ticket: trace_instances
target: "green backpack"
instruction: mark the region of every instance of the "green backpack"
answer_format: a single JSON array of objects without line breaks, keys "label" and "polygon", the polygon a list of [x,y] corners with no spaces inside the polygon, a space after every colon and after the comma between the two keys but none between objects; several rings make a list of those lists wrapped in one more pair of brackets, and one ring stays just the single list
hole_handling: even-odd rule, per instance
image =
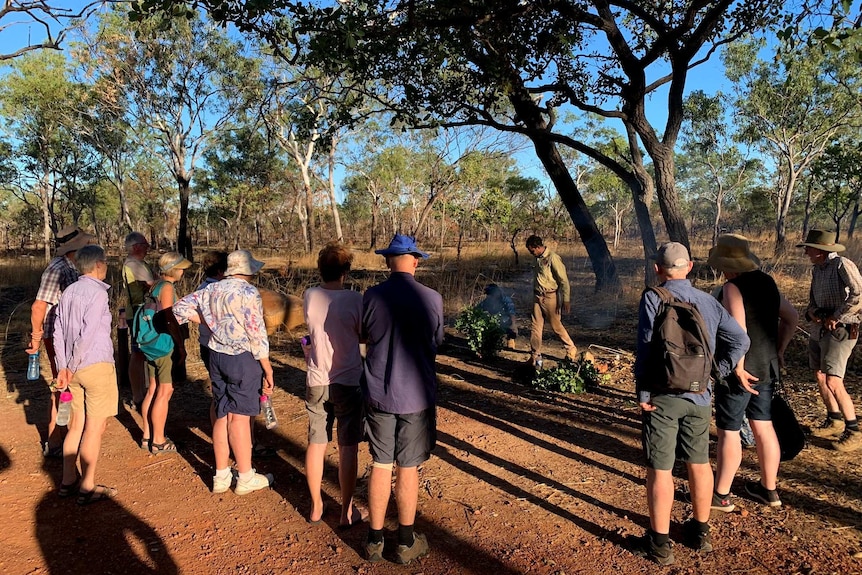
[{"label": "green backpack", "polygon": [[133,319],[132,328],[137,345],[147,360],[155,360],[170,354],[173,350],[174,346],[173,340],[170,334],[159,331],[156,326],[156,315],[159,310],[158,293],[165,282],[161,281],[154,285],[145,296],[144,302],[135,312]]}]

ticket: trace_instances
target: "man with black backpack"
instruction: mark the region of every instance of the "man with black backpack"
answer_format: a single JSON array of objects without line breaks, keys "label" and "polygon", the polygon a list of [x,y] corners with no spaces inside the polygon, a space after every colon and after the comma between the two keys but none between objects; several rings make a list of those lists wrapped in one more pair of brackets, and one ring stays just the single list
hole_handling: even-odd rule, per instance
[{"label": "man with black backpack", "polygon": [[687,464],[694,516],[682,526],[686,544],[699,553],[712,552],[712,544],[708,525],[713,491],[713,474],[709,463],[708,436],[711,413],[712,386],[710,376],[726,376],[748,349],[749,339],[745,332],[720,304],[708,294],[694,288],[686,277],[693,266],[687,249],[682,244],[671,242],[662,245],[657,252],[655,268],[663,289],[645,289],[640,303],[636,362],[634,368],[638,399],[643,415],[642,441],[647,463],[647,497],[651,526],[643,537],[630,537],[628,543],[632,552],[666,566],[674,562],[669,536],[674,490],[672,471],[677,456]]}]

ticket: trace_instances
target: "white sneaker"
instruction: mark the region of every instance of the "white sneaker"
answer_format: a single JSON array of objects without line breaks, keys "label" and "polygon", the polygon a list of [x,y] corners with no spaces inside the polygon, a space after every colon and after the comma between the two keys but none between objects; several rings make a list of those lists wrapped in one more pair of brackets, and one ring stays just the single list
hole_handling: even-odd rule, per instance
[{"label": "white sneaker", "polygon": [[238,480],[234,491],[238,495],[244,495],[259,490],[270,487],[274,481],[274,476],[271,474],[264,474],[254,473],[251,479],[247,481]]},{"label": "white sneaker", "polygon": [[213,484],[212,493],[217,494],[224,493],[228,491],[235,478],[234,471],[232,471],[227,477],[223,478],[219,478],[217,475],[213,476]]}]

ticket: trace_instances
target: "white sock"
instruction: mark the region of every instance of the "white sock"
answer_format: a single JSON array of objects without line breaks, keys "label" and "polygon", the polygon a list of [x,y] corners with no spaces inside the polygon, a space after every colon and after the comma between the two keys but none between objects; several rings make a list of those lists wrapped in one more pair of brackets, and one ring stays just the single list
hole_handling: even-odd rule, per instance
[{"label": "white sock", "polygon": [[243,473],[239,473],[239,480],[244,482],[248,482],[249,481],[254,477],[255,473],[256,473],[254,468],[253,467],[250,471]]},{"label": "white sock", "polygon": [[230,475],[230,467],[222,469],[217,469],[215,475],[217,479],[226,479],[231,476]]}]

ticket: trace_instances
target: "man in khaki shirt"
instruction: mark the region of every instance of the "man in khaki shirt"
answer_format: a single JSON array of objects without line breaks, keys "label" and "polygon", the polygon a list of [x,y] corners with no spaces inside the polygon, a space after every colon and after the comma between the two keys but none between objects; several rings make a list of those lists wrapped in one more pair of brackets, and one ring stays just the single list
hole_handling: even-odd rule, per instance
[{"label": "man in khaki shirt", "polygon": [[534,365],[541,352],[544,322],[546,318],[553,330],[562,341],[565,348],[567,358],[575,360],[577,352],[577,348],[561,322],[561,313],[570,313],[570,286],[564,265],[560,257],[545,246],[541,237],[532,234],[526,241],[526,248],[536,259],[534,270],[535,274],[533,283],[534,301],[531,318],[531,335],[530,339],[531,361]]}]

